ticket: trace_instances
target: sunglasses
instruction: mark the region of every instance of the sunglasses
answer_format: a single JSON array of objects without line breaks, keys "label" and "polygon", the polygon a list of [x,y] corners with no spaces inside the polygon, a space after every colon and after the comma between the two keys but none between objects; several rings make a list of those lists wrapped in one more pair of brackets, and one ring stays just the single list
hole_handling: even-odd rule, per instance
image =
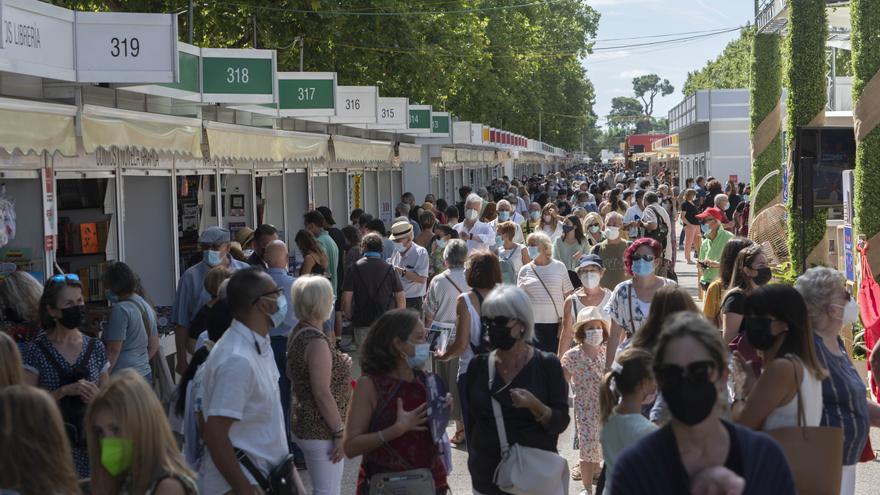
[{"label": "sunglasses", "polygon": [[47,285],[50,285],[58,283],[71,282],[80,282],[80,277],[76,274],[59,274],[61,275],[56,275],[52,277],[47,281]]},{"label": "sunglasses", "polygon": [[649,262],[653,262],[655,258],[656,257],[652,254],[645,254],[641,255],[636,254],[632,255],[632,261],[643,260]]},{"label": "sunglasses", "polygon": [[658,379],[666,383],[676,383],[686,379],[691,381],[708,380],[712,372],[716,367],[715,361],[697,361],[690,363],[684,368],[680,366],[671,364],[663,364],[655,367],[655,374]]},{"label": "sunglasses", "polygon": [[481,326],[484,331],[487,331],[492,328],[504,327],[508,326],[510,322],[514,321],[515,319],[504,316],[500,316],[496,317],[481,317]]}]

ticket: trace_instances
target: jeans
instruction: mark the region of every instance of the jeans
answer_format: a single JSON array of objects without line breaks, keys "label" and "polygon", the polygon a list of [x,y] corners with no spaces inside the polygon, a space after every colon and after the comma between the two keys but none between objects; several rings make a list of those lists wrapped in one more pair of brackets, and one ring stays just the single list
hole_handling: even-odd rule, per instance
[{"label": "jeans", "polygon": [[279,372],[279,381],[280,397],[283,413],[286,434],[289,448],[289,452],[293,453],[296,459],[303,460],[303,453],[292,440],[290,430],[291,383],[286,373],[287,351],[288,336],[271,336],[271,345],[275,359]]},{"label": "jeans", "polygon": [[302,449],[309,474],[312,481],[314,495],[338,495],[341,490],[341,482],[344,465],[344,460],[334,464],[329,458],[334,445],[332,440],[307,440],[295,438],[296,443]]}]

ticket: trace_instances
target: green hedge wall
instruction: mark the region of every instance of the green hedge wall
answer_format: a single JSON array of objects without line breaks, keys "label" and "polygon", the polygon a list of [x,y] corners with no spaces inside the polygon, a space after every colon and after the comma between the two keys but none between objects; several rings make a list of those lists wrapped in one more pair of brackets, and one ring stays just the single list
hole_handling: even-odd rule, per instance
[{"label": "green hedge wall", "polygon": [[[776,34],[757,34],[753,41],[750,72],[751,102],[750,108],[751,130],[752,135],[765,118],[775,107],[781,97],[782,83],[780,36]],[[753,188],[770,172],[779,169],[781,162],[781,132],[762,153],[752,162],[751,183]],[[781,188],[781,176],[778,175],[766,182],[757,196],[752,198],[753,211],[759,211],[777,196]]]},{"label": "green hedge wall", "polygon": [[[852,38],[853,102],[858,100],[865,85],[880,69],[880,0],[853,0],[850,5],[852,20]],[[856,228],[858,232],[866,234],[869,238],[880,231],[880,197],[877,193],[880,189],[880,128],[875,128],[864,140],[857,144],[855,180],[855,212]]]},{"label": "green hedge wall", "polygon": [[[827,25],[825,0],[789,0],[790,15],[788,30],[784,45],[786,58],[784,70],[786,87],[788,88],[786,129],[789,149],[793,149],[797,127],[806,125],[816,117],[826,106],[826,81],[827,65],[825,53],[825,43],[827,36]],[[824,234],[826,215],[818,213],[806,226],[805,240],[800,238],[800,213],[794,209],[794,185],[797,177],[791,177],[789,199],[788,246],[794,269],[799,273],[806,268],[800,263],[801,243],[805,244],[804,252],[808,255],[819,242]]]}]

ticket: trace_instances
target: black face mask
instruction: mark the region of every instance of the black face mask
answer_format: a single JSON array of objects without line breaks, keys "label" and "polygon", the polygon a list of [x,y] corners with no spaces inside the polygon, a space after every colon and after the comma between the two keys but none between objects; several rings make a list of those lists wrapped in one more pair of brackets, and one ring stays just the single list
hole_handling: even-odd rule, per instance
[{"label": "black face mask", "polygon": [[771,333],[770,328],[771,321],[768,318],[755,316],[751,316],[744,319],[741,325],[744,330],[749,343],[756,349],[766,351],[772,347],[776,339]]},{"label": "black face mask", "polygon": [[76,306],[72,306],[61,310],[61,318],[56,319],[59,323],[66,328],[71,329],[79,328],[84,322],[86,318],[86,305],[80,305]]},{"label": "black face mask", "polygon": [[491,348],[504,351],[508,350],[516,344],[517,339],[511,335],[511,328],[507,326],[510,320],[504,317],[499,317],[493,319],[487,318],[483,318],[482,323],[483,328],[488,337],[489,344]]},{"label": "black face mask", "polygon": [[673,379],[664,378],[662,383],[661,390],[663,397],[666,402],[673,417],[685,424],[691,426],[701,423],[710,415],[717,401],[718,393],[715,385],[709,378],[708,374],[683,377],[679,376]]},{"label": "black face mask", "polygon": [[769,267],[756,268],[757,274],[753,279],[754,283],[759,286],[768,283],[772,277],[772,273]]}]

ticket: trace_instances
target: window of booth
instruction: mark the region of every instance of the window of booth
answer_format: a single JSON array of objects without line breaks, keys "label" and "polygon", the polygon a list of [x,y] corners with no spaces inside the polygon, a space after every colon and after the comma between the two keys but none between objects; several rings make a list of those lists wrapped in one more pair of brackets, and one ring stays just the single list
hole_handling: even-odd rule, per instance
[{"label": "window of booth", "polygon": [[[33,178],[3,179],[0,183],[0,203],[4,200],[10,202],[5,207],[12,207],[4,210],[14,212],[14,236],[10,233],[9,223],[6,230],[7,242],[0,249],[0,263],[11,263],[16,265],[16,269],[26,271],[42,282],[47,273],[44,263],[44,235],[42,217],[42,198],[41,184],[38,172],[33,170]],[[9,218],[4,214],[4,219]]]}]

